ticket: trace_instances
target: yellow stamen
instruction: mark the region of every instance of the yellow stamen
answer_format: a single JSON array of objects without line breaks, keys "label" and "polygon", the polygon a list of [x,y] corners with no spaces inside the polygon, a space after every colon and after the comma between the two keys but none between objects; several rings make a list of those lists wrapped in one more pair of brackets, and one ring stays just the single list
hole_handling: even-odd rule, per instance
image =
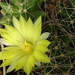
[{"label": "yellow stamen", "polygon": [[33,48],[32,44],[28,43],[25,41],[25,42],[21,47],[23,50],[24,51],[27,53],[29,53],[33,52]]}]

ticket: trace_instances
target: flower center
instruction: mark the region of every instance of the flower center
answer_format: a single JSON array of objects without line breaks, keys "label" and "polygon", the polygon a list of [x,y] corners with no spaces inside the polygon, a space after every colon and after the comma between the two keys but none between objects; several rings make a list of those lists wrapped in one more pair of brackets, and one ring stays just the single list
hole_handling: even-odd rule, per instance
[{"label": "flower center", "polygon": [[23,51],[24,51],[28,54],[29,54],[33,52],[33,48],[32,44],[28,43],[25,41],[25,42],[22,46]]}]

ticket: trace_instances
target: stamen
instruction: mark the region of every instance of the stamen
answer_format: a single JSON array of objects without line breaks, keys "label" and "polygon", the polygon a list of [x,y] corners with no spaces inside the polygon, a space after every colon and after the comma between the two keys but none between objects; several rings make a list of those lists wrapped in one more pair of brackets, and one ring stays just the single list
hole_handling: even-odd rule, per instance
[{"label": "stamen", "polygon": [[33,52],[33,48],[32,44],[28,43],[25,41],[24,45],[23,43],[21,47],[23,50],[24,51],[29,54],[29,53]]}]

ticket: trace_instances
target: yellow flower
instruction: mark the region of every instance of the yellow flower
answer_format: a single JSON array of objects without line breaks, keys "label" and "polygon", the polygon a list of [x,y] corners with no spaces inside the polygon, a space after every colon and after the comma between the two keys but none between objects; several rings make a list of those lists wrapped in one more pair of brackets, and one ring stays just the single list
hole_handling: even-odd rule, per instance
[{"label": "yellow flower", "polygon": [[34,23],[33,23],[31,19],[29,18],[27,22],[21,15],[19,20],[17,20],[14,16],[13,18],[13,22],[14,28],[13,26],[5,25],[5,29],[0,29],[0,33],[3,38],[0,39],[0,43],[1,43],[8,46],[7,48],[6,46],[2,52],[0,52],[0,60],[6,59],[5,60],[3,64],[2,62],[2,65],[0,67],[6,66],[10,65],[8,69],[7,68],[7,72],[9,72],[15,69],[15,71],[20,70],[18,69],[23,69],[28,75],[32,69],[32,68],[36,65],[34,64],[39,65],[38,63],[42,62],[47,63],[51,62],[50,61],[48,57],[48,56],[44,53],[48,51],[48,48],[47,48],[50,43],[47,39],[46,41],[47,37],[48,39],[49,33],[47,32],[41,34],[42,23],[41,18],[40,16]]}]

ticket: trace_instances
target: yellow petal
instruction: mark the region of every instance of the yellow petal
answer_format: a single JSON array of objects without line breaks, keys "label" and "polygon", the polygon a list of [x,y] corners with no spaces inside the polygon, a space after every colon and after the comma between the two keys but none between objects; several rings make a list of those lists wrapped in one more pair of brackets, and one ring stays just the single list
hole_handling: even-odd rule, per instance
[{"label": "yellow petal", "polygon": [[28,58],[27,63],[33,67],[34,67],[35,61],[35,57],[34,59],[33,55],[30,55]]},{"label": "yellow petal", "polygon": [[27,29],[26,30],[27,25],[26,27],[26,21],[21,15],[20,17],[19,23],[20,27],[20,31],[22,35],[23,32],[23,35],[21,36],[26,35],[24,33]]},{"label": "yellow petal", "polygon": [[33,34],[33,43],[37,41],[40,36],[41,32],[42,24],[41,15],[34,23],[35,28]]},{"label": "yellow petal", "polygon": [[2,63],[0,67],[7,66],[11,64],[12,62],[12,58],[8,58],[10,59],[7,59]]},{"label": "yellow petal", "polygon": [[38,24],[34,30],[33,37],[33,42],[35,45],[35,43],[38,39],[40,37],[41,31],[41,24],[39,24],[39,26]]},{"label": "yellow petal", "polygon": [[9,47],[3,49],[7,49],[9,50],[4,50],[1,52],[0,53],[0,60],[2,59],[6,59],[16,56],[14,55],[22,54],[20,53],[24,54],[22,52],[19,47],[10,47],[8,48]]},{"label": "yellow petal", "polygon": [[[13,57],[15,55],[12,53],[4,52],[0,52],[0,60],[7,59]],[[6,53],[7,53],[7,54],[6,55]]]},{"label": "yellow petal", "polygon": [[24,68],[24,72],[25,71],[27,75],[29,75],[30,71],[31,73],[32,67],[32,66],[28,64],[26,64]]},{"label": "yellow petal", "polygon": [[20,25],[20,32],[23,38],[26,38],[24,39],[28,40],[28,34],[27,36],[28,32],[27,34],[28,29],[26,20],[21,16],[20,17],[19,23]]},{"label": "yellow petal", "polygon": [[[15,46],[13,45],[17,46],[21,44],[17,42],[17,41],[9,39],[3,39],[3,41],[8,43],[10,45]],[[5,42],[4,44],[6,45]]]},{"label": "yellow petal", "polygon": [[6,33],[6,30],[4,29],[0,29],[0,34]]},{"label": "yellow petal", "polygon": [[[5,25],[7,32],[13,39],[11,40],[16,40],[18,42],[24,42],[24,41],[18,30],[11,26]],[[9,36],[8,40],[10,38]],[[14,34],[14,32],[15,32],[15,33]]]},{"label": "yellow petal", "polygon": [[32,20],[29,18],[27,22],[27,31],[28,35],[27,35],[29,39],[29,41],[32,41],[33,40],[32,37],[34,34],[33,35],[34,30],[34,26]]},{"label": "yellow petal", "polygon": [[4,47],[3,49],[8,50],[12,51],[10,50],[14,51],[18,50],[19,51],[22,49],[17,46],[8,46],[10,47]]},{"label": "yellow petal", "polygon": [[32,68],[33,66],[34,68],[35,60],[33,56],[34,55],[30,55],[28,58],[24,68],[24,71],[28,74],[31,72]]},{"label": "yellow petal", "polygon": [[40,61],[36,61],[36,63],[34,63],[38,66],[42,66],[41,65]]},{"label": "yellow petal", "polygon": [[23,55],[19,55],[18,57],[17,55],[12,57],[11,57],[7,59],[2,63],[0,67],[11,65],[13,63],[18,61],[20,57],[24,56]]},{"label": "yellow petal", "polygon": [[36,45],[43,45],[47,47],[51,42],[47,40],[39,40],[41,41],[37,41]]},{"label": "yellow petal", "polygon": [[[13,43],[14,42],[15,42],[16,45],[16,41],[15,41],[12,41],[12,37],[9,35],[5,29],[0,29],[0,33],[3,38],[0,38],[0,43],[1,43],[5,45],[12,45]],[[10,42],[4,41],[8,39],[8,40]],[[9,37],[10,37],[10,38],[9,39]]]},{"label": "yellow petal", "polygon": [[16,62],[13,63],[13,64],[8,67],[7,72],[8,73],[14,70],[16,65]]},{"label": "yellow petal", "polygon": [[38,18],[34,23],[34,25],[35,27],[39,25],[40,24],[42,24],[42,21],[41,16],[39,17]]},{"label": "yellow petal", "polygon": [[12,44],[7,42],[2,39],[4,38],[1,38],[0,41],[0,43],[5,45],[8,46],[12,45]]},{"label": "yellow petal", "polygon": [[36,51],[39,51],[43,53],[47,52],[49,49],[43,45],[37,45],[35,48]]},{"label": "yellow petal", "polygon": [[35,51],[33,54],[36,60],[46,63],[49,63],[50,61],[47,55],[42,53],[38,51]]},{"label": "yellow petal", "polygon": [[49,37],[50,33],[48,32],[46,32],[42,34],[41,35],[39,38],[39,40],[47,39]]},{"label": "yellow petal", "polygon": [[22,56],[17,62],[16,67],[16,71],[24,67],[26,63],[27,59],[28,56]]},{"label": "yellow petal", "polygon": [[[21,43],[19,43],[15,40],[11,40],[14,39],[10,36],[6,34],[3,34],[2,37],[4,37],[0,39],[0,42],[5,45],[19,45]],[[10,38],[9,39],[9,37],[10,37]]]},{"label": "yellow petal", "polygon": [[19,22],[13,15],[13,23],[14,27],[20,31]]},{"label": "yellow petal", "polygon": [[[11,39],[13,38],[6,32],[0,35],[2,36],[2,37],[6,39]],[[11,38],[9,38],[9,37],[10,37]]]}]

